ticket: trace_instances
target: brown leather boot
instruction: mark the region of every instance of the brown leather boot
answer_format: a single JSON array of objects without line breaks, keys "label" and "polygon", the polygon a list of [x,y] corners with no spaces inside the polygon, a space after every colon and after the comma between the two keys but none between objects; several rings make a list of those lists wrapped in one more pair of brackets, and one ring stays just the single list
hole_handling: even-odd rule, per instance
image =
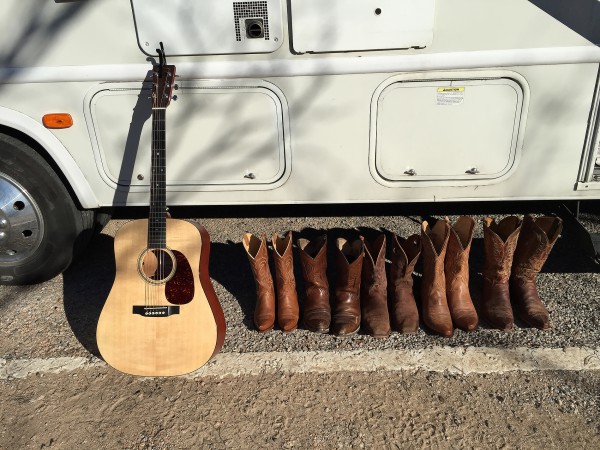
[{"label": "brown leather boot", "polygon": [[365,256],[363,260],[361,280],[361,299],[360,299],[362,318],[362,325],[367,333],[376,338],[381,338],[389,336],[390,332],[390,322],[387,301],[387,283],[385,267],[386,239],[384,234],[380,234],[372,245],[365,241]]},{"label": "brown leather boot", "polygon": [[328,333],[331,320],[331,316],[329,294],[329,286],[326,273],[327,265],[327,236],[323,235],[312,241],[305,239],[299,239],[297,243],[300,255],[305,285],[306,298],[304,303],[303,314],[303,321],[306,328],[311,331],[321,333]]},{"label": "brown leather boot", "polygon": [[277,321],[282,331],[287,332],[293,330],[297,327],[299,316],[299,310],[293,266],[292,233],[288,232],[285,238],[278,237],[276,233],[272,236],[273,251],[276,273],[277,295]]},{"label": "brown leather boot", "polygon": [[483,280],[483,292],[481,310],[482,316],[492,327],[506,331],[513,329],[514,318],[510,301],[509,282],[510,272],[514,253],[521,228],[521,220],[514,216],[509,216],[497,223],[489,217],[484,220],[484,257]]},{"label": "brown leather boot", "polygon": [[336,334],[341,335],[353,334],[359,330],[361,314],[360,307],[360,296],[361,273],[364,254],[364,245],[363,240],[357,240],[351,243],[342,238],[338,238],[336,242],[336,259],[337,273],[335,291],[336,298],[333,316],[333,330]]},{"label": "brown leather boot", "polygon": [[395,234],[393,238],[389,283],[391,324],[394,329],[404,334],[410,334],[417,332],[419,325],[419,316],[413,292],[413,280],[412,275],[416,264],[421,253],[421,240],[418,234],[414,234],[405,239],[400,238]]},{"label": "brown leather boot", "polygon": [[467,331],[472,331],[478,327],[478,317],[469,292],[469,254],[476,221],[472,217],[461,216],[450,229],[450,235],[445,260],[446,291],[448,304],[453,323],[457,327]]},{"label": "brown leather boot", "polygon": [[273,328],[275,319],[275,297],[273,281],[269,267],[266,239],[264,232],[261,239],[250,233],[245,233],[242,241],[248,257],[254,276],[256,288],[257,301],[254,313],[254,323],[259,332],[265,332]]},{"label": "brown leather boot", "polygon": [[444,262],[448,243],[450,226],[443,220],[438,220],[431,230],[427,222],[423,221],[421,237],[422,241],[423,273],[421,291],[421,298],[423,313],[423,320],[427,327],[445,337],[450,337],[453,333],[452,321],[447,301],[444,268]]},{"label": "brown leather boot", "polygon": [[547,329],[551,327],[548,311],[541,301],[536,286],[536,276],[540,271],[562,230],[562,219],[555,217],[541,217],[537,218],[527,215],[524,219],[513,260],[510,281],[510,291],[511,299],[519,318],[530,326],[541,329]]}]

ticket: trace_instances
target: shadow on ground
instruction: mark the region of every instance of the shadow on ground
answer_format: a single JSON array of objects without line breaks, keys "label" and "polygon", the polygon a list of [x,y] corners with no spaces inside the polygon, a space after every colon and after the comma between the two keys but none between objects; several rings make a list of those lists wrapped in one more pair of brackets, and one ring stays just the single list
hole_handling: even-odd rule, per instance
[{"label": "shadow on ground", "polygon": [[113,249],[114,238],[101,234],[94,237],[85,253],[63,275],[64,294],[63,298],[65,314],[72,331],[81,344],[93,355],[100,357],[96,337],[96,328],[101,311],[113,284],[115,272],[115,265]]}]

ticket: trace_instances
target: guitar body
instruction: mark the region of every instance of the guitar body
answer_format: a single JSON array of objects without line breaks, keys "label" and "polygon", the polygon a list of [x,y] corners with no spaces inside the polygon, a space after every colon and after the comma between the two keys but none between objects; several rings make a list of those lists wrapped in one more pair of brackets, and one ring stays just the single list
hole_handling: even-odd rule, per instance
[{"label": "guitar body", "polygon": [[117,233],[114,242],[116,269],[115,281],[101,313],[97,328],[97,342],[101,355],[109,365],[122,372],[134,375],[151,376],[173,376],[191,372],[199,368],[221,349],[225,334],[225,320],[208,275],[209,237],[205,229],[183,220],[166,219],[166,246],[163,256],[174,261],[160,277],[150,278],[156,266],[156,259],[152,253],[148,256],[148,220],[135,220],[124,225]]}]

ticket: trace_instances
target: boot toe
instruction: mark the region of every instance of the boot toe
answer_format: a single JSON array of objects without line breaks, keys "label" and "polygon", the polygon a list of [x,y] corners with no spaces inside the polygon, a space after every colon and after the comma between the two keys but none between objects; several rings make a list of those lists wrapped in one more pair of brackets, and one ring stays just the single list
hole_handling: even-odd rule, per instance
[{"label": "boot toe", "polygon": [[416,333],[419,327],[419,316],[415,306],[415,311],[413,312],[406,313],[402,311],[394,311],[391,317],[392,321],[392,325],[393,329],[402,333],[403,334],[412,334]]},{"label": "boot toe", "polygon": [[360,325],[360,320],[356,317],[339,317],[334,320],[334,330],[336,334],[341,335],[347,335],[356,333],[359,329]]},{"label": "boot toe", "polygon": [[548,315],[543,312],[535,312],[537,313],[521,314],[521,319],[528,324],[533,327],[543,330],[548,329],[551,327]]},{"label": "boot toe", "polygon": [[308,312],[305,312],[303,320],[306,328],[312,332],[325,333],[329,331],[331,319],[329,311],[324,309],[322,310],[316,310]]},{"label": "boot toe", "polygon": [[288,332],[293,330],[297,328],[298,319],[294,318],[281,318],[277,321],[280,327],[283,332]]},{"label": "boot toe", "polygon": [[415,334],[417,331],[419,326],[419,322],[417,318],[417,320],[406,319],[401,321],[400,321],[395,328],[401,333],[404,334]]},{"label": "boot toe", "polygon": [[504,331],[508,331],[512,330],[514,322],[512,311],[495,311],[492,313],[488,313],[485,318],[488,323],[494,328]]},{"label": "boot toe", "polygon": [[425,320],[425,323],[429,329],[444,337],[451,337],[453,334],[453,326],[445,321]]},{"label": "boot toe", "polygon": [[254,322],[256,327],[259,332],[266,332],[270,330],[274,327],[274,317],[270,316],[258,316],[254,318]]},{"label": "boot toe", "polygon": [[390,329],[389,320],[386,321],[383,317],[381,320],[373,320],[365,323],[365,328],[372,337],[380,338],[384,338],[389,336],[391,331]]},{"label": "boot toe", "polygon": [[478,318],[475,312],[468,311],[460,311],[453,315],[453,321],[456,327],[461,329],[465,331],[471,331],[475,330],[478,326]]},{"label": "boot toe", "polygon": [[384,338],[389,337],[390,333],[391,332],[389,328],[385,329],[386,328],[381,328],[377,329],[371,330],[370,335],[375,338]]}]

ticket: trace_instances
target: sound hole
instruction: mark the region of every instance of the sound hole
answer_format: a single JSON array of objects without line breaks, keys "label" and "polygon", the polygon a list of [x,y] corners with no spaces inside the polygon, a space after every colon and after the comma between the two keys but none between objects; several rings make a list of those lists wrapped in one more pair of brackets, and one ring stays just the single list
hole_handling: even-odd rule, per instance
[{"label": "sound hole", "polygon": [[174,276],[176,269],[176,258],[170,249],[146,249],[140,256],[138,263],[138,270],[141,276],[148,282],[152,284],[162,284],[168,281]]}]

